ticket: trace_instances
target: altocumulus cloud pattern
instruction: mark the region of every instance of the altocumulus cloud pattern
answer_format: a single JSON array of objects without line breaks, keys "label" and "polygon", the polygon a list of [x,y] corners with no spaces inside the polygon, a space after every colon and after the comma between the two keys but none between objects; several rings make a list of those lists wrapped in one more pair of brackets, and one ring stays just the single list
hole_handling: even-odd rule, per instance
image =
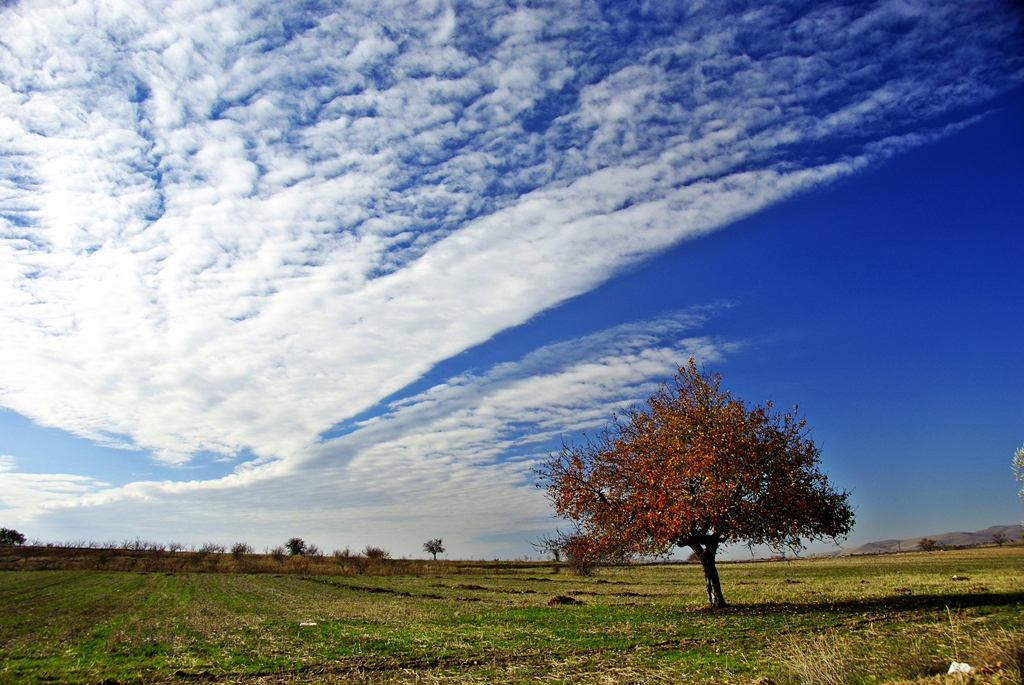
[{"label": "altocumulus cloud pattern", "polygon": [[[147,449],[166,463],[185,464],[199,451],[257,456],[235,476],[292,469],[328,448],[318,436],[422,377],[433,365],[600,283],[622,269],[681,240],[708,232],[793,194],[836,179],[965,124],[963,112],[1024,82],[1022,55],[1009,48],[1020,25],[1001,2],[899,0],[871,2],[510,3],[22,1],[0,8],[0,335],[0,404],[37,421],[101,442]],[[615,381],[624,388],[664,374],[675,360],[655,354]],[[410,405],[363,429],[408,425]],[[476,392],[479,380],[450,384],[435,393]],[[723,352],[678,340],[663,349]],[[592,397],[603,412],[606,388]]]}]

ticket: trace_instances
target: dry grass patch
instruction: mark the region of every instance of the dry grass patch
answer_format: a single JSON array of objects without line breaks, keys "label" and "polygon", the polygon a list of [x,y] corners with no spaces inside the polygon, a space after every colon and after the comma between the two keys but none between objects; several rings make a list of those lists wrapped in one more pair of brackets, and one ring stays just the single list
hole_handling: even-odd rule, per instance
[{"label": "dry grass patch", "polygon": [[787,673],[789,681],[803,685],[849,685],[859,673],[860,665],[854,655],[854,648],[850,638],[831,632],[810,638],[789,638],[781,649],[776,659],[781,667]]}]

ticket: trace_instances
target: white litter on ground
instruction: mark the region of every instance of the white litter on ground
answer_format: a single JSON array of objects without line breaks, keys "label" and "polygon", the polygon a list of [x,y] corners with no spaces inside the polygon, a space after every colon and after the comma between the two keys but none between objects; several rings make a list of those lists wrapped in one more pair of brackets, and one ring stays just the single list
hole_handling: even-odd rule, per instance
[{"label": "white litter on ground", "polygon": [[957,662],[953,661],[949,667],[948,674],[956,674],[960,673],[965,674],[971,674],[976,670],[966,662]]},{"label": "white litter on ground", "polygon": [[315,622],[300,622],[300,624],[299,625],[303,627],[315,626],[318,624]]}]

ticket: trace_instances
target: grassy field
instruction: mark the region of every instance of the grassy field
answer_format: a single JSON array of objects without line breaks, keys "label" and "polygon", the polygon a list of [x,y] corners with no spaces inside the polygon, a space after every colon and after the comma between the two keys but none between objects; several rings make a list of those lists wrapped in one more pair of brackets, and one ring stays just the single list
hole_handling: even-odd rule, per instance
[{"label": "grassy field", "polygon": [[[962,683],[956,676],[940,676],[954,659],[982,667],[981,682],[1020,682],[1018,663],[1024,656],[1024,546],[868,557],[721,564],[722,581],[730,609],[706,611],[701,570],[695,565],[648,565],[608,569],[589,579],[554,571],[550,563],[392,565],[406,575],[329,575],[329,560],[296,573],[285,559],[277,573],[232,573],[147,570],[0,570],[0,683],[135,683],[188,682],[259,683],[354,682],[443,682],[748,683],[767,677],[776,682],[865,683],[921,679]],[[582,603],[548,605],[556,595]],[[6,569],[22,565],[9,554],[2,561]],[[829,682],[825,668],[837,669],[839,676]]]}]

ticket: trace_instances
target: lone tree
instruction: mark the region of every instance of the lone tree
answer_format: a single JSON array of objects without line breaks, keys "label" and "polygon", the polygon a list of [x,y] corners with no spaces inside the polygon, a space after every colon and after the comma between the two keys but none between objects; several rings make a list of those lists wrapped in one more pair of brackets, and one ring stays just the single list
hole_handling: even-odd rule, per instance
[{"label": "lone tree", "polygon": [[722,544],[736,542],[799,550],[803,539],[836,539],[848,534],[855,520],[848,493],[836,491],[818,469],[820,450],[809,437],[805,421],[793,413],[779,414],[770,403],[749,407],[720,388],[720,375],[699,371],[693,359],[642,405],[628,409],[622,418],[615,417],[598,438],[583,445],[565,445],[536,471],[558,515],[574,522],[575,532],[562,535],[561,549],[577,559],[595,561],[668,554],[674,546],[690,548],[703,567],[710,607],[726,607],[716,566],[716,553]]},{"label": "lone tree", "polygon": [[306,554],[308,550],[308,545],[303,539],[296,537],[292,537],[284,545],[287,549],[290,555],[295,556],[302,556]]},{"label": "lone tree", "polygon": [[14,529],[0,528],[0,546],[19,546],[24,544],[26,540],[26,536]]},{"label": "lone tree", "polygon": [[445,552],[445,549],[442,544],[442,539],[439,538],[430,540],[423,544],[424,551],[433,555],[433,559],[436,561],[437,554]]}]

